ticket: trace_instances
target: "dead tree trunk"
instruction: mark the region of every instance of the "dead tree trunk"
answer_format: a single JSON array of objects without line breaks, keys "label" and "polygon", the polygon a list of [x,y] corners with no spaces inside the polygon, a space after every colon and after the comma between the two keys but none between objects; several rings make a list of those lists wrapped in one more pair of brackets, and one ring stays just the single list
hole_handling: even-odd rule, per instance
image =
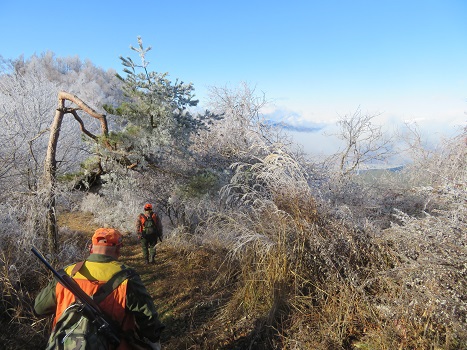
[{"label": "dead tree trunk", "polygon": [[[48,251],[55,256],[58,252],[58,230],[56,216],[56,177],[57,165],[56,156],[61,125],[65,114],[71,113],[78,122],[83,133],[97,142],[99,138],[88,131],[85,127],[83,122],[76,112],[78,110],[83,110],[92,117],[100,120],[104,146],[111,148],[108,142],[108,129],[106,116],[98,113],[87,105],[77,97],[71,94],[64,92],[59,92],[58,97],[58,105],[53,122],[50,128],[50,136],[45,160],[44,171],[45,204],[47,211],[47,239]],[[73,108],[65,107],[65,100],[72,101],[77,107]]]}]

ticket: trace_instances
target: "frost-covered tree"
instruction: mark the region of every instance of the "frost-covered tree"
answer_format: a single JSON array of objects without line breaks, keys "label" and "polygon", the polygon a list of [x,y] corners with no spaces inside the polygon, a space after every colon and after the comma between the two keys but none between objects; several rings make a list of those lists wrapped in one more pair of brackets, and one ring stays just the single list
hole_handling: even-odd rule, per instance
[{"label": "frost-covered tree", "polygon": [[[24,76],[34,71],[42,71],[49,81],[54,82],[57,86],[57,90],[66,91],[74,95],[79,96],[84,101],[96,108],[100,108],[104,104],[115,103],[121,96],[120,82],[114,69],[105,70],[95,65],[89,60],[81,60],[79,56],[63,57],[57,57],[52,51],[48,51],[39,55],[34,55],[26,60],[22,56],[12,61],[15,71]],[[56,94],[50,98],[55,103]]]},{"label": "frost-covered tree", "polygon": [[344,142],[342,151],[338,153],[339,170],[343,175],[347,175],[361,168],[362,165],[377,161],[381,162],[387,159],[393,154],[391,140],[382,132],[382,127],[374,123],[374,118],[378,115],[363,114],[359,108],[353,114],[349,114],[341,117],[337,123],[340,131],[336,136]]},{"label": "frost-covered tree", "polygon": [[264,94],[258,94],[254,88],[243,82],[238,88],[220,87],[211,87],[209,91],[209,104],[212,110],[223,115],[223,120],[215,125],[212,129],[213,132],[205,135],[206,142],[211,144],[209,148],[213,148],[217,152],[226,157],[234,157],[251,152],[252,145],[258,145],[262,146],[268,144],[276,143],[277,139],[274,128],[268,123],[262,113],[262,109],[269,103]]},{"label": "frost-covered tree", "polygon": [[[44,164],[50,132],[57,108],[56,97],[61,88],[89,97],[98,107],[105,103],[113,102],[118,95],[119,80],[115,77],[115,71],[109,73],[94,66],[89,62],[82,63],[78,57],[68,58],[56,58],[51,52],[39,56],[35,55],[27,59],[22,56],[14,60],[0,59],[0,140],[2,147],[0,154],[0,200],[2,207],[0,220],[5,223],[0,230],[3,241],[8,242],[6,238],[12,233],[21,232],[21,237],[15,237],[15,241],[28,242],[35,240],[41,240],[46,229],[45,208],[41,199],[45,191],[41,184],[44,178]],[[91,139],[91,144],[83,143],[82,125],[78,126],[76,122],[80,120],[83,111],[78,108],[62,119],[57,144],[61,145],[56,150],[53,171],[57,176],[79,172],[81,163],[99,149],[95,147],[96,140]],[[98,120],[94,125],[86,124],[87,131],[93,135],[100,127]],[[61,189],[52,193],[63,199]],[[52,205],[46,209],[55,209]],[[37,241],[37,246],[43,244]]]},{"label": "frost-covered tree", "polygon": [[[14,60],[0,59],[0,129],[0,141],[4,146],[0,152],[0,159],[4,165],[0,173],[0,187],[5,182],[8,188],[18,192],[35,191],[42,172],[47,145],[49,128],[52,123],[56,107],[56,98],[59,91],[63,90],[79,96],[91,106],[98,108],[105,103],[111,103],[118,99],[121,93],[119,89],[120,82],[115,76],[115,71],[105,71],[95,66],[90,61],[82,62],[78,57],[58,58],[50,51],[39,56],[35,55],[27,59],[22,56]],[[65,118],[61,127],[60,138],[61,147],[57,151],[57,173],[62,174],[79,170],[80,163],[90,156],[91,149],[81,141],[82,134],[76,131],[75,118]],[[86,126],[92,133],[100,130],[99,122]],[[83,112],[77,110],[77,115]]]},{"label": "frost-covered tree", "polygon": [[148,70],[149,63],[146,56],[151,47],[144,48],[142,39],[138,36],[138,48],[131,46],[131,49],[139,54],[142,64],[137,64],[129,57],[121,57],[122,62],[126,76],[120,78],[123,83],[124,101],[117,107],[106,106],[107,111],[118,116],[122,128],[120,133],[113,135],[121,151],[127,152],[127,156],[137,164],[144,166],[161,164],[162,160],[172,157],[182,157],[186,155],[192,142],[191,137],[209,125],[217,116],[207,111],[202,114],[193,112],[199,101],[194,98],[194,88],[191,83],[187,84],[177,79],[174,83],[168,79],[168,73],[160,73]]},{"label": "frost-covered tree", "polygon": [[[43,161],[47,144],[47,130],[52,120],[55,104],[52,96],[56,95],[57,84],[49,80],[42,69],[30,69],[26,74],[16,70],[11,64],[5,64],[4,69],[0,76],[0,142],[2,146],[0,153],[0,159],[2,166],[0,173],[0,188],[5,189],[13,189],[18,192],[36,191],[38,178],[42,172]],[[1,191],[3,194],[10,195],[10,192]]]},{"label": "frost-covered tree", "polygon": [[263,110],[269,102],[263,93],[258,93],[255,88],[244,82],[237,87],[209,87],[208,106],[214,113],[222,115],[222,119],[214,123],[210,128],[209,132],[201,132],[196,141],[195,148],[208,167],[227,167],[234,162],[246,160],[256,155],[265,156],[264,150],[271,145],[280,145],[279,147],[290,145],[290,141],[280,127],[275,126],[266,119]]}]

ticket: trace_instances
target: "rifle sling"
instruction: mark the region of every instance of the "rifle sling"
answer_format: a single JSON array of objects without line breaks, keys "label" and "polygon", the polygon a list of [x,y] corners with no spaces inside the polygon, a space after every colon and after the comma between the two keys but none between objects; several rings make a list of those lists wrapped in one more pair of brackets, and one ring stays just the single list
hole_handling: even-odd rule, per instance
[{"label": "rifle sling", "polygon": [[122,283],[129,278],[135,274],[135,271],[131,269],[123,269],[113,275],[105,284],[101,285],[93,296],[93,298],[98,305],[101,302],[109,295]]},{"label": "rifle sling", "polygon": [[70,276],[72,279],[75,275],[81,268],[85,262],[87,260],[82,261],[77,263],[76,263],[74,267],[71,272]]}]

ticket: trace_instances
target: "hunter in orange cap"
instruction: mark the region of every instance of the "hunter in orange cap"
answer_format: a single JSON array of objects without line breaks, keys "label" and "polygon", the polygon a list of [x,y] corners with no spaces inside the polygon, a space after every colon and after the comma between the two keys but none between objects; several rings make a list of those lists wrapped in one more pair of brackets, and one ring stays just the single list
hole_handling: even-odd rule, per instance
[{"label": "hunter in orange cap", "polygon": [[123,235],[117,230],[112,228],[98,228],[92,237],[92,244],[90,252],[97,254],[102,254],[112,256],[117,258],[120,252],[120,249],[122,246]]},{"label": "hunter in orange cap", "polygon": [[[79,285],[83,292],[91,296],[97,296],[102,295],[100,286],[108,292],[104,299],[99,301],[99,307],[105,315],[109,317],[113,323],[121,332],[120,345],[116,347],[105,347],[117,350],[127,350],[140,348],[135,339],[146,342],[146,347],[155,350],[160,350],[160,336],[164,326],[160,321],[153,300],[136,271],[118,261],[122,244],[123,235],[117,230],[112,228],[98,228],[92,237],[91,254],[83,261],[66,266],[63,271],[68,275]],[[49,338],[48,349],[75,348],[76,344],[81,344],[83,349],[89,347],[94,348],[99,345],[88,327],[85,332],[73,322],[77,322],[73,313],[69,314],[76,299],[75,295],[54,278],[38,295],[35,300],[34,311],[38,316],[54,315],[52,334]],[[84,322],[83,327],[88,323]]]},{"label": "hunter in orange cap", "polygon": [[141,242],[143,257],[147,264],[155,264],[156,249],[156,245],[159,239],[162,243],[163,231],[162,223],[156,212],[153,211],[153,205],[147,202],[144,206],[144,213],[139,214],[136,223],[136,232]]}]

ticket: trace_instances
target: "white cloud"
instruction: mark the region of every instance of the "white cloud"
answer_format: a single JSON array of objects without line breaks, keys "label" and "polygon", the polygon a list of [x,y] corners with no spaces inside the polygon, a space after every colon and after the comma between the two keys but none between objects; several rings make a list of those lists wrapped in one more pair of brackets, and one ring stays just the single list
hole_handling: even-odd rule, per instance
[{"label": "white cloud", "polygon": [[[289,133],[298,144],[302,145],[305,151],[311,154],[329,155],[339,151],[340,141],[334,135],[338,133],[338,129],[336,123],[339,117],[356,111],[350,111],[341,115],[336,114],[334,118],[329,117],[325,118],[324,117],[318,118],[316,112],[305,112],[284,107],[270,106],[263,110],[265,117],[275,123],[283,123],[287,125]],[[439,143],[444,138],[449,138],[458,134],[467,124],[467,117],[463,112],[459,114],[459,109],[453,109],[448,117],[443,118],[437,117],[435,112],[429,114],[417,113],[404,113],[396,111],[388,112],[373,112],[362,108],[362,113],[366,114],[375,115],[374,122],[382,126],[384,131],[390,135],[403,132],[406,125],[416,125],[426,145],[433,147]]]},{"label": "white cloud", "polygon": [[321,123],[317,123],[308,119],[305,119],[300,113],[286,109],[274,108],[268,108],[261,110],[265,118],[273,123],[278,124],[283,124],[284,128],[292,129],[296,131],[309,132],[315,132],[321,130],[326,124]]}]

